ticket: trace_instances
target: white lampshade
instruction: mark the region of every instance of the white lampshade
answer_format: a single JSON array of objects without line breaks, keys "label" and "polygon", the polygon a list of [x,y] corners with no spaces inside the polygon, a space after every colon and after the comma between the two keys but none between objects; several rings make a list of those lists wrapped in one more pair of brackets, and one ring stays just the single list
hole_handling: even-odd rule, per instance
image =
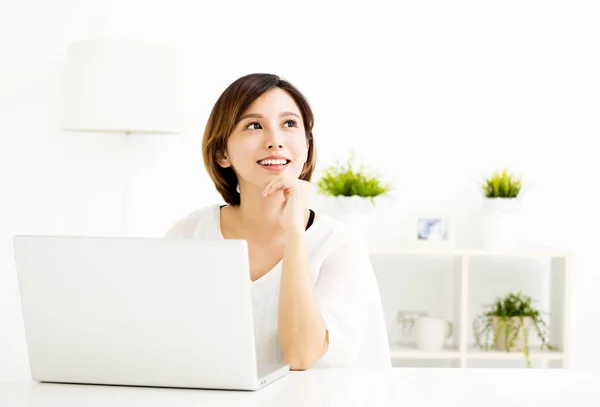
[{"label": "white lampshade", "polygon": [[64,82],[63,130],[131,133],[179,133],[181,124],[180,102],[178,95],[175,49],[167,43],[146,41],[97,40],[80,41],[69,44],[67,51]]}]

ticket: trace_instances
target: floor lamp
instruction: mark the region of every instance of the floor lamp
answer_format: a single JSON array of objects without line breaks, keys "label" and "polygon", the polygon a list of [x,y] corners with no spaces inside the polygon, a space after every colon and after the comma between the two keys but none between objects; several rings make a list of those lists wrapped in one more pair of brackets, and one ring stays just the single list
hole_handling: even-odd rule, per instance
[{"label": "floor lamp", "polygon": [[128,236],[129,212],[129,167],[127,159],[130,146],[130,137],[137,135],[181,133],[181,118],[177,82],[176,50],[169,43],[152,41],[96,40],[71,42],[67,48],[64,73],[63,130],[78,132],[122,133],[124,138],[125,158],[121,220],[121,236]]}]

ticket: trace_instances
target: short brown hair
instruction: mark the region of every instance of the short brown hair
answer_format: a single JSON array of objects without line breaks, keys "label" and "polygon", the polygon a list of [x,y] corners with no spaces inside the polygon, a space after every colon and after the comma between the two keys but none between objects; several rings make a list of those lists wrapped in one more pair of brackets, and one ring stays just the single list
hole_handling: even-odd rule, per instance
[{"label": "short brown hair", "polygon": [[226,148],[227,142],[241,116],[252,103],[264,93],[274,88],[280,88],[288,93],[294,100],[301,112],[307,140],[309,144],[307,160],[299,178],[306,181],[310,180],[316,164],[316,148],[313,137],[314,116],[307,100],[296,88],[287,81],[273,74],[254,73],[241,77],[229,85],[217,100],[210,114],[204,133],[202,144],[202,150],[205,167],[217,190],[229,205],[240,205],[240,197],[236,189],[238,179],[232,167],[223,168],[217,162],[222,156]]}]

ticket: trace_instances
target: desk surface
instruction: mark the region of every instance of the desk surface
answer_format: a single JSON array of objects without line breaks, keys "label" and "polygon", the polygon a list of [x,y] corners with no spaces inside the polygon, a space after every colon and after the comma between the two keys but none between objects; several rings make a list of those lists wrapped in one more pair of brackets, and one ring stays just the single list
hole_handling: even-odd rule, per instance
[{"label": "desk surface", "polygon": [[42,407],[76,407],[166,406],[170,407],[189,406],[289,406],[414,406],[421,405],[447,407],[516,406],[600,406],[600,370],[523,369],[442,369],[394,368],[387,370],[337,369],[313,369],[303,372],[292,372],[287,376],[255,392],[178,389],[38,383],[34,382],[12,383],[0,383],[0,406],[22,407],[27,406]]}]

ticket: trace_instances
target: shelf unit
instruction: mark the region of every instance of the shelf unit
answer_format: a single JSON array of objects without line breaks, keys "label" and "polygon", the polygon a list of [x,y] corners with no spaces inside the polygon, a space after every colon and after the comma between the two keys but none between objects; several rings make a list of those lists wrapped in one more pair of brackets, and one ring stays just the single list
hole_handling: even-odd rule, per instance
[{"label": "shelf unit", "polygon": [[[477,359],[492,360],[519,360],[523,358],[523,354],[519,352],[486,351],[475,349],[472,345],[468,347],[467,352],[462,352],[457,349],[453,349],[449,348],[438,352],[427,352],[408,346],[390,345],[390,352],[392,359],[433,359],[448,360],[452,359],[461,360]],[[564,353],[559,351],[540,351],[533,348],[530,352],[530,360],[538,359],[549,360],[564,360]]]},{"label": "shelf unit", "polygon": [[413,346],[390,344],[390,352],[392,360],[437,360],[456,361],[461,368],[466,368],[469,361],[524,360],[523,352],[486,351],[475,348],[469,341],[469,286],[471,273],[478,273],[469,266],[475,258],[528,259],[543,259],[549,261],[549,288],[551,321],[548,327],[548,334],[550,342],[558,345],[558,351],[541,351],[538,346],[530,346],[530,361],[541,361],[547,366],[548,362],[558,363],[561,368],[568,368],[569,357],[569,320],[571,304],[570,292],[571,286],[571,253],[567,250],[548,248],[518,249],[447,249],[375,248],[370,250],[371,259],[389,256],[418,259],[426,257],[446,257],[453,258],[458,262],[460,281],[458,285],[460,293],[458,320],[458,344],[453,348],[448,348],[438,352],[428,352],[420,350]]}]

